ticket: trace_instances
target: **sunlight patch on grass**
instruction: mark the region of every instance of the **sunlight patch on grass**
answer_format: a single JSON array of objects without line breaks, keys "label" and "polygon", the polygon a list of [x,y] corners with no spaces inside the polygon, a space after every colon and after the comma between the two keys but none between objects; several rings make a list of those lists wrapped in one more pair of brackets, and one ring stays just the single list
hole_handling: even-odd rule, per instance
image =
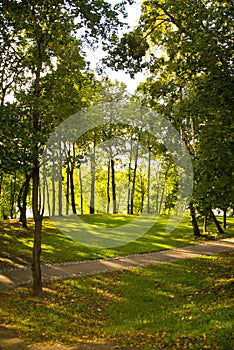
[{"label": "sunlight patch on grass", "polygon": [[[43,221],[42,244],[42,252],[41,259],[42,263],[58,263],[70,261],[77,261],[120,256],[134,254],[146,253],[150,252],[183,247],[187,245],[202,243],[207,239],[215,237],[208,234],[200,239],[194,239],[190,221],[190,217],[186,215],[180,225],[174,231],[169,234],[164,231],[167,225],[168,217],[162,215],[151,229],[141,237],[134,241],[128,244],[113,248],[100,248],[92,247],[73,241],[57,230],[53,222],[46,217]],[[31,260],[33,241],[33,221],[31,218],[28,222],[29,229],[22,229],[22,225],[15,220],[9,220],[0,222],[0,236],[1,256],[5,258],[18,257],[25,257]],[[127,223],[135,218],[135,216],[129,217],[125,215],[107,215],[85,215],[83,219],[90,223],[109,225]],[[217,239],[234,235],[234,218],[228,218],[228,228],[225,235],[217,235]],[[214,226],[210,224],[210,231],[215,232]],[[201,221],[198,222],[202,225]]]},{"label": "sunlight patch on grass", "polygon": [[71,344],[77,344],[90,340],[112,342],[124,348],[138,348],[142,350],[166,348],[179,350],[184,349],[220,349],[231,350],[233,346],[232,330],[234,325],[234,306],[233,293],[234,273],[233,269],[234,259],[234,252],[218,256],[204,257],[159,265],[154,265],[142,268],[117,271],[47,284],[42,298],[34,298],[29,289],[23,289],[3,294],[0,303],[0,308],[4,324],[15,329],[27,340],[49,345],[58,343]]}]

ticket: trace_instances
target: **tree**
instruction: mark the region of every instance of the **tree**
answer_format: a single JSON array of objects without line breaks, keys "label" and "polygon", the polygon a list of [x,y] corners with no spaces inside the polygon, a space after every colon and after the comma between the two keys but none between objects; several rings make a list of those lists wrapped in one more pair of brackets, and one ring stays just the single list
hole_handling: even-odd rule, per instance
[{"label": "tree", "polygon": [[27,208],[27,198],[29,190],[30,185],[31,175],[30,173],[26,173],[25,176],[25,180],[21,186],[18,196],[18,206],[20,213],[20,220],[18,221],[22,222],[23,228],[27,228],[27,218],[26,214]]},{"label": "tree", "polygon": [[[195,214],[195,207],[198,201],[197,192],[203,192],[203,199],[200,207],[205,206],[204,197],[208,192],[209,205],[222,207],[225,211],[232,202],[230,198],[234,192],[230,185],[233,181],[233,168],[228,164],[233,145],[227,132],[233,128],[233,98],[230,93],[233,89],[232,50],[232,35],[233,27],[231,2],[224,0],[211,2],[207,0],[202,2],[182,0],[178,1],[166,0],[159,1],[149,0],[142,3],[142,14],[139,24],[133,31],[116,40],[116,45],[110,48],[110,56],[106,61],[116,69],[124,68],[132,74],[144,69],[149,73],[150,77],[139,88],[144,97],[143,99],[145,104],[157,110],[164,116],[170,120],[177,129],[190,152],[193,161],[195,173],[195,189],[190,208],[195,236],[200,235]],[[220,159],[221,152],[213,152],[213,160],[211,168],[206,162],[209,152],[218,148],[223,150],[222,162]],[[206,134],[208,130],[213,139],[213,143],[206,143]],[[215,184],[204,180],[209,177],[214,178]],[[199,175],[199,163],[202,167],[204,176]],[[214,147],[214,140],[218,141]],[[196,190],[197,185],[201,190]],[[220,125],[220,129],[214,126]],[[227,163],[223,160],[227,158]]]},{"label": "tree", "polygon": [[[116,31],[121,23],[118,18],[118,14],[123,11],[125,1],[123,1],[113,9],[110,4],[102,0],[90,1],[83,2],[79,1],[68,1],[65,3],[62,1],[54,0],[49,3],[34,1],[23,0],[10,2],[1,1],[1,22],[4,23],[5,28],[12,28],[12,38],[22,38],[23,44],[18,45],[17,49],[20,59],[24,57],[24,63],[23,72],[27,77],[24,89],[25,102],[28,108],[25,112],[29,121],[31,133],[32,179],[32,206],[35,225],[32,269],[33,277],[33,290],[35,295],[41,294],[42,290],[40,262],[41,246],[41,234],[44,209],[40,202],[39,192],[40,186],[40,156],[42,148],[46,141],[46,136],[51,129],[62,120],[56,115],[51,119],[46,112],[44,102],[44,76],[50,76],[50,73],[53,69],[52,59],[57,59],[57,62],[63,61],[62,53],[70,49],[70,43],[74,37],[74,33],[82,28],[81,35],[83,35],[83,39],[95,42],[100,36],[104,41],[108,41],[109,36]],[[75,56],[73,56],[73,63],[75,60]],[[16,76],[20,73],[18,69]],[[14,91],[16,95],[18,91]]]},{"label": "tree", "polygon": [[99,100],[103,107],[103,112],[106,113],[106,120],[108,120],[108,127],[102,130],[103,135],[103,139],[108,141],[113,140],[113,142],[108,142],[106,147],[109,155],[108,167],[107,188],[107,211],[109,214],[110,206],[110,184],[111,182],[112,196],[113,210],[113,214],[116,214],[118,212],[117,207],[117,196],[115,174],[115,166],[116,158],[119,153],[123,152],[123,148],[118,138],[121,134],[122,125],[121,127],[120,123],[122,123],[121,117],[115,113],[115,108],[118,108],[129,100],[129,95],[126,88],[126,85],[117,81],[112,82],[107,78],[102,80],[100,85]]}]

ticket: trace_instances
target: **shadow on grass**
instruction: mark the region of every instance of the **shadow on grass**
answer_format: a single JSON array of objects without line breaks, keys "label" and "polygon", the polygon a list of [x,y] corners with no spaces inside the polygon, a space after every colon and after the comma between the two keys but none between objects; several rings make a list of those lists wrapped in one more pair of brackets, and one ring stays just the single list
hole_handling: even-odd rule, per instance
[{"label": "shadow on grass", "polygon": [[[42,252],[41,259],[42,263],[57,263],[73,261],[88,260],[134,254],[151,252],[182,247],[188,245],[200,243],[207,239],[213,238],[220,238],[234,235],[234,218],[228,218],[228,229],[224,236],[214,234],[215,230],[214,226],[210,225],[210,232],[200,239],[194,239],[190,221],[190,217],[186,215],[180,225],[172,233],[166,233],[165,230],[167,223],[168,217],[162,215],[150,230],[133,242],[113,248],[103,248],[93,247],[73,241],[56,229],[52,221],[46,217],[43,221],[42,246]],[[30,265],[31,261],[33,242],[33,230],[34,226],[32,218],[28,222],[29,229],[23,229],[17,220],[9,220],[0,222],[0,245],[1,249],[0,258],[0,266],[14,266],[18,264],[23,266]],[[86,215],[81,218],[93,226],[95,232],[96,225],[100,225],[113,227],[122,225],[131,222],[135,217],[133,216],[129,217],[125,215]]]},{"label": "shadow on grass", "polygon": [[36,342],[74,344],[80,344],[86,341],[114,342],[122,349],[131,349],[138,348],[142,350],[157,349],[220,349],[231,350],[233,345],[232,333],[234,316],[232,299],[233,293],[233,273],[234,253],[224,254],[217,257],[203,257],[176,262],[123,271],[119,271],[46,284],[46,292],[43,298],[39,299],[31,296],[31,292],[26,289],[19,290],[14,293],[6,293],[1,300],[4,322],[23,334],[25,338]]}]

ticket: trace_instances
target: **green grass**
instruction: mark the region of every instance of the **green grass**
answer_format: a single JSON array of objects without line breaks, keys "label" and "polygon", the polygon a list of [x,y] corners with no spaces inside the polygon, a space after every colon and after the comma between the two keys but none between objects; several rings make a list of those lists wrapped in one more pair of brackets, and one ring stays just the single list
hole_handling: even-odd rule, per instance
[{"label": "green grass", "polygon": [[[216,230],[213,225],[209,224],[209,233],[204,237],[200,239],[194,239],[189,216],[185,216],[180,225],[172,233],[166,233],[165,229],[167,221],[167,216],[161,216],[155,225],[146,233],[141,237],[135,241],[125,245],[110,249],[93,247],[73,241],[57,230],[52,221],[48,219],[44,219],[43,223],[42,246],[42,252],[41,259],[43,263],[61,263],[59,262],[93,259],[148,252],[176,248],[192,244],[196,244],[201,242],[208,238],[220,238],[234,235],[234,218],[228,218],[228,227],[224,236],[215,234]],[[33,222],[29,219],[29,229],[23,229],[16,219],[12,221],[0,221],[0,244],[1,250],[0,257],[7,259],[16,257],[24,259],[31,259],[33,242]],[[122,215],[86,215],[81,218],[87,222],[95,226],[108,227],[120,226],[128,222],[134,218]]]},{"label": "green grass", "polygon": [[141,268],[122,271],[118,271],[75,279],[46,284],[45,294],[43,298],[32,297],[30,289],[22,289],[3,294],[0,303],[3,325],[13,328],[24,338],[35,343],[54,344],[78,344],[88,341],[94,342],[103,341],[119,345],[121,349],[127,350],[134,349],[148,350],[153,349],[213,349],[232,350],[234,346],[233,338],[234,316],[234,301],[233,297],[234,277],[234,253],[208,257],[203,257]]}]

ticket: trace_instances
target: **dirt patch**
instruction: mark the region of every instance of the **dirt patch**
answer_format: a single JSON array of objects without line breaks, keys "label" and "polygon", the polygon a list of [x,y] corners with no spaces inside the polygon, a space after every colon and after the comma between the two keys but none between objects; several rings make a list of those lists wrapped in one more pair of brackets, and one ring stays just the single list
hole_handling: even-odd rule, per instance
[{"label": "dirt patch", "polygon": [[23,340],[19,339],[17,335],[12,331],[4,327],[0,327],[0,350],[28,350],[28,348],[26,344]]}]

